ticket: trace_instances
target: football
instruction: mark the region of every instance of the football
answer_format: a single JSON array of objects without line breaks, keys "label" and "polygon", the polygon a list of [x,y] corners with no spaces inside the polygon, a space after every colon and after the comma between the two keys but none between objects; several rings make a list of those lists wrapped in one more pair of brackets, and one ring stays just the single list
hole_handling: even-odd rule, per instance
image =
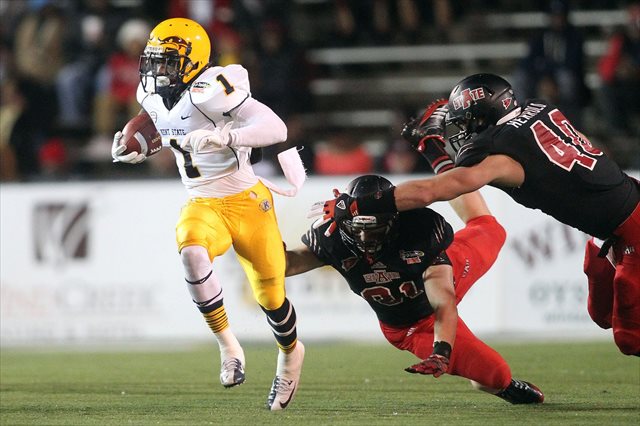
[{"label": "football", "polygon": [[120,155],[125,155],[132,152],[142,153],[148,157],[157,153],[162,149],[162,138],[155,125],[152,119],[147,112],[143,112],[127,122],[122,131],[123,136],[120,141],[120,145],[124,145],[128,148]]}]

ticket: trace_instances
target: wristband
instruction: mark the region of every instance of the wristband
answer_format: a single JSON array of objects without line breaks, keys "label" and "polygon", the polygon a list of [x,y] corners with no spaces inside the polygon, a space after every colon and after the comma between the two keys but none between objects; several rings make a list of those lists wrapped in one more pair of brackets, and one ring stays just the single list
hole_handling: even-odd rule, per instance
[{"label": "wristband", "polygon": [[421,139],[418,150],[423,157],[428,161],[435,174],[439,174],[451,169],[454,167],[454,163],[445,149],[445,143],[441,135],[431,135]]},{"label": "wristband", "polygon": [[395,186],[363,197],[359,197],[356,199],[358,214],[394,214],[398,211],[396,206],[394,192],[395,190]]},{"label": "wristband", "polygon": [[452,349],[451,345],[447,342],[443,341],[435,341],[433,347],[433,352],[431,353],[443,356],[448,359],[450,358],[451,353]]}]

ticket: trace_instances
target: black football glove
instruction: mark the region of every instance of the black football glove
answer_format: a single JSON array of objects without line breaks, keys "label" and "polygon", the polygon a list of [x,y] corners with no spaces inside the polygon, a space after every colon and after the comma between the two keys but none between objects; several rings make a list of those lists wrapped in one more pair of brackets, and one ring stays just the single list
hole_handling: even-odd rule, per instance
[{"label": "black football glove", "polygon": [[425,157],[436,174],[446,171],[454,167],[454,163],[445,149],[445,142],[443,137],[445,133],[445,120],[448,110],[448,101],[444,99],[439,99],[428,106],[420,119],[415,118],[404,124],[401,134],[413,147]]},{"label": "black football glove", "polygon": [[428,106],[421,118],[415,118],[404,124],[401,134],[417,151],[424,152],[426,139],[430,136],[442,139],[445,133],[445,119],[448,112],[448,101],[444,99],[439,99]]}]

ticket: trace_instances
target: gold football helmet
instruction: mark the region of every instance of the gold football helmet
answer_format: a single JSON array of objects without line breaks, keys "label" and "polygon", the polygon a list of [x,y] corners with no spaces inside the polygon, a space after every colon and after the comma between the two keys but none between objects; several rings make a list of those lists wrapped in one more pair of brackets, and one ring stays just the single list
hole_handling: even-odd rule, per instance
[{"label": "gold football helmet", "polygon": [[[209,38],[203,27],[195,21],[184,18],[172,18],[161,22],[152,30],[140,61],[140,78],[145,91],[155,92],[165,97],[177,94],[204,69],[209,65],[211,50],[211,46]],[[147,87],[151,80],[154,86],[149,91]]]}]

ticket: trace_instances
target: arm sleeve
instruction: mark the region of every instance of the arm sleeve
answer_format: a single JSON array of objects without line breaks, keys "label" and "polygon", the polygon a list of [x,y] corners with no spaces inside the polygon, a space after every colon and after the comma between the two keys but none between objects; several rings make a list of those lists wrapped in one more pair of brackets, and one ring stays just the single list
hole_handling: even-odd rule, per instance
[{"label": "arm sleeve", "polygon": [[266,105],[250,97],[248,97],[244,102],[235,109],[229,112],[238,127],[230,131],[230,141],[229,146],[234,147],[242,147],[240,146],[255,148],[268,146],[285,141],[287,137],[287,129],[285,123]]}]

